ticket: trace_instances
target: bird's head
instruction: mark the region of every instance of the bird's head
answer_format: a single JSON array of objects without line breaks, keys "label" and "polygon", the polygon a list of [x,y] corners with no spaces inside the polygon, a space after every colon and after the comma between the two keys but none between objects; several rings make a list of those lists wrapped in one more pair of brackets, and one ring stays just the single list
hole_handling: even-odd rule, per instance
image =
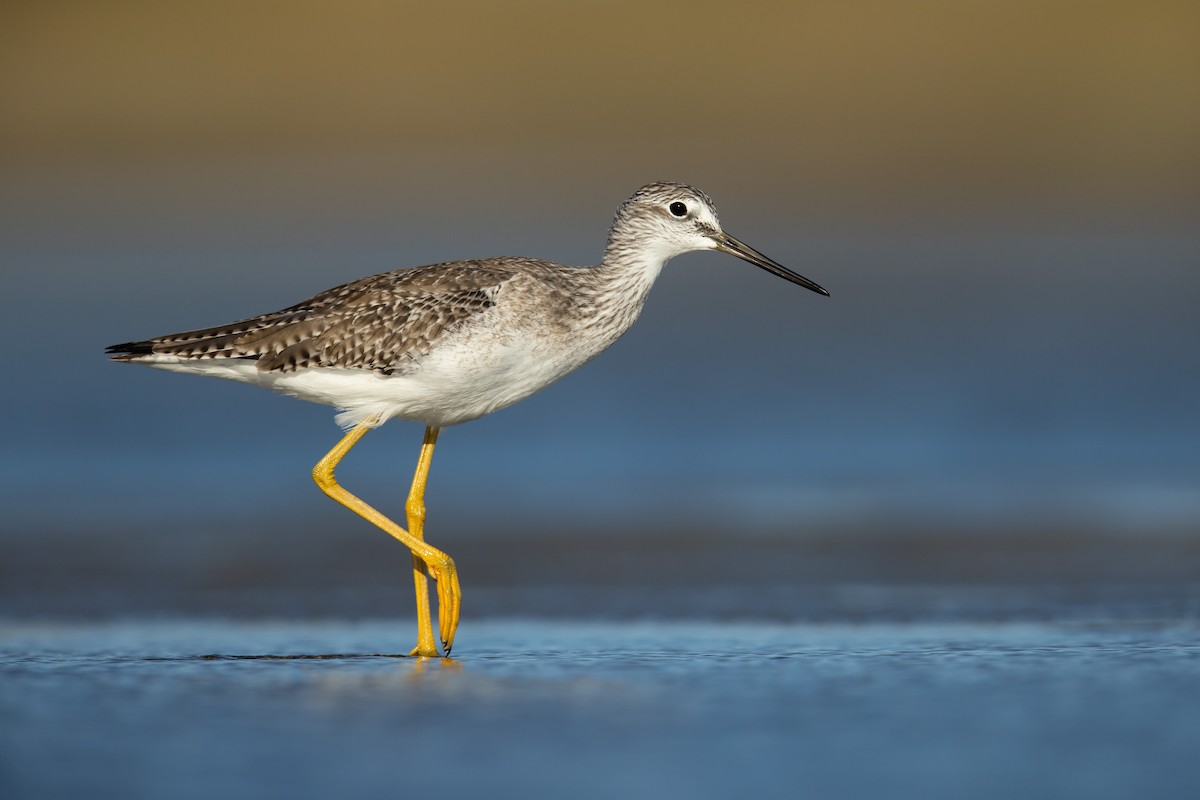
[{"label": "bird's head", "polygon": [[684,253],[699,250],[717,250],[728,253],[815,292],[828,296],[828,292],[816,283],[786,268],[722,230],[713,202],[703,191],[684,184],[669,182],[657,182],[639,189],[618,208],[609,240],[609,257],[621,257],[621,250],[665,261]]}]

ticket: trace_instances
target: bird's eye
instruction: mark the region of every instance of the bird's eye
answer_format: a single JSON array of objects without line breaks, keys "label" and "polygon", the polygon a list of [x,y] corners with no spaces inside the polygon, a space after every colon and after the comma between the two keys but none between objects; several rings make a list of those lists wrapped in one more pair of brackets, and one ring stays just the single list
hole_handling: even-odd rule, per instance
[{"label": "bird's eye", "polygon": [[676,217],[682,217],[686,216],[688,210],[686,205],[682,202],[676,201],[670,204],[669,209],[670,213]]}]

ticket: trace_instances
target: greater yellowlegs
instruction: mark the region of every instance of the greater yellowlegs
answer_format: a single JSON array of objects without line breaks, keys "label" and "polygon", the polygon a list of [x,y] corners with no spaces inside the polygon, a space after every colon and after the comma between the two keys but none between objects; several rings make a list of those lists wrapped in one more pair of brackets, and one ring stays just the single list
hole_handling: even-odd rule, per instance
[{"label": "greater yellowlegs", "polygon": [[[653,282],[669,259],[690,251],[713,249],[728,253],[815,292],[829,295],[821,286],[779,264],[723,231],[708,195],[682,183],[659,182],[641,188],[617,209],[601,265],[578,269],[535,258],[507,257],[460,261],[382,273],[330,289],[289,308],[224,325],[108,347],[114,359],[168,370],[247,382],[339,409],[336,420],[348,433],[313,468],[314,481],[327,495],[398,539],[412,551],[419,635],[413,655],[436,656],[427,578],[436,581],[440,637],[445,655],[451,651],[460,613],[461,593],[453,559],[424,541],[424,490],[439,429],[472,420],[522,400],[584,364],[618,339],[637,319]],[[427,428],[406,507],[407,531],[343,488],[335,479],[334,468],[367,431],[394,417],[423,422]]]}]

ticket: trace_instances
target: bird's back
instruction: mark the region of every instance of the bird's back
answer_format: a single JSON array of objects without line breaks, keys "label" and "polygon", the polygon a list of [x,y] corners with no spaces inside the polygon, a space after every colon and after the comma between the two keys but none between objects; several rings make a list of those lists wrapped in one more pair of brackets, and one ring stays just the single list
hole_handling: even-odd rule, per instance
[{"label": "bird's back", "polygon": [[460,261],[381,273],[334,287],[287,308],[223,325],[115,345],[107,349],[116,361],[136,362],[250,360],[263,372],[288,372],[311,367],[361,369],[386,374],[405,371],[431,351],[441,339],[494,308],[506,286],[515,280],[523,283],[557,265],[535,259],[499,258],[475,261]]},{"label": "bird's back", "polygon": [[538,259],[509,257],[445,263],[378,274],[329,289],[288,308],[222,325],[108,347],[115,360],[252,383],[288,394],[356,412],[338,419],[343,425],[370,416],[400,416],[444,425],[475,418],[526,397],[588,360],[612,340],[591,341],[583,321],[591,311],[588,288],[594,283],[595,269],[566,267]]}]

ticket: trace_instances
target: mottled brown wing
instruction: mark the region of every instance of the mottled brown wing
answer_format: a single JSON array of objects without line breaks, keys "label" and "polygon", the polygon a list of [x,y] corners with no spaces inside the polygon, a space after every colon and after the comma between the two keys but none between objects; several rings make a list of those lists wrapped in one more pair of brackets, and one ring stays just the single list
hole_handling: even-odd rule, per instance
[{"label": "mottled brown wing", "polygon": [[238,354],[236,344],[240,338],[258,335],[303,321],[361,291],[360,286],[380,276],[373,276],[332,288],[285,309],[217,326],[166,335],[142,341],[128,342],[108,347],[106,352],[113,354],[115,360],[134,361],[143,356],[156,354],[171,355],[184,359],[212,359],[255,356]]},{"label": "mottled brown wing", "polygon": [[369,289],[319,315],[258,334],[249,334],[238,339],[235,352],[244,356],[257,356],[259,370],[287,372],[306,367],[333,367],[365,369],[387,374],[401,372],[430,351],[439,338],[462,325],[475,315],[493,307],[501,281],[490,281],[491,285],[479,288],[446,288],[432,292],[429,287],[383,286]]},{"label": "mottled brown wing", "polygon": [[514,274],[512,259],[499,259],[486,262],[455,262],[384,273],[335,287],[285,309],[225,325],[109,347],[119,360],[135,360],[147,354],[165,354],[187,359],[245,358],[257,360],[260,371],[288,371],[311,366],[332,366],[373,370],[387,374],[403,369],[427,353],[439,338],[495,304],[497,292]]}]

